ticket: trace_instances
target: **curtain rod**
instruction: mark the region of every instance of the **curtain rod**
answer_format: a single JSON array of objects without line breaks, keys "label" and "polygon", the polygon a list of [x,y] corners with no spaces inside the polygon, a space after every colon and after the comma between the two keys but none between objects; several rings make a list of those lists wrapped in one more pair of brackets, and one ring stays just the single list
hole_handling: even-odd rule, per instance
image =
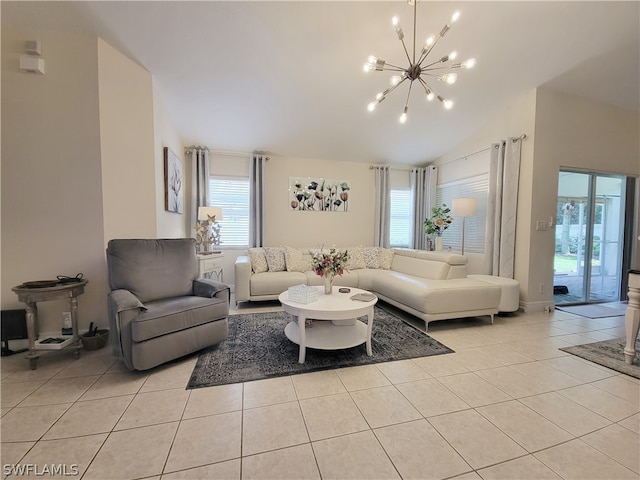
[{"label": "curtain rod", "polygon": [[[486,147],[488,148],[482,149],[480,150],[470,154],[450,160],[439,165],[443,165],[451,163],[460,160],[465,160],[469,157],[482,153],[491,149],[491,147]],[[519,140],[523,140],[527,138],[527,135],[524,133],[519,136],[512,139],[514,143]]]},{"label": "curtain rod", "polygon": [[[187,154],[191,154],[193,149],[201,149],[210,152],[210,154],[214,155],[231,156],[229,157],[249,158],[255,154],[263,154],[260,152],[252,152],[254,153],[246,152],[220,151],[211,149],[206,146],[202,146],[192,145],[184,148]],[[269,160],[269,157],[266,158]]]},{"label": "curtain rod", "polygon": [[379,165],[370,165],[369,167],[370,171],[372,169],[383,168],[387,168],[390,170],[405,171],[409,171],[415,168],[422,168],[424,167],[406,166],[408,167],[397,166],[395,167],[387,165],[381,165],[377,164]]}]

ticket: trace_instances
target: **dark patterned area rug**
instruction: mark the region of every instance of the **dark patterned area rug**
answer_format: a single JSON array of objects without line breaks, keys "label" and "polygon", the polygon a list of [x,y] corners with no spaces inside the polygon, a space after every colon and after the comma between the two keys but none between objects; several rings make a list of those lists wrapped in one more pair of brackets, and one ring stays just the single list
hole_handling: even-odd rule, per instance
[{"label": "dark patterned area rug", "polygon": [[636,357],[632,366],[625,363],[624,348],[626,343],[624,339],[616,339],[563,348],[559,349],[587,360],[609,368],[618,372],[640,379],[640,366],[638,363],[638,352],[640,352],[640,337],[636,341]]},{"label": "dark patterned area rug", "polygon": [[349,349],[330,351],[307,349],[305,364],[298,364],[299,347],[284,336],[284,329],[290,318],[289,314],[281,312],[229,315],[229,336],[225,341],[201,352],[186,389],[221,385],[324,370],[449,353],[454,351],[376,305],[372,337],[372,357],[367,356],[365,344]]}]

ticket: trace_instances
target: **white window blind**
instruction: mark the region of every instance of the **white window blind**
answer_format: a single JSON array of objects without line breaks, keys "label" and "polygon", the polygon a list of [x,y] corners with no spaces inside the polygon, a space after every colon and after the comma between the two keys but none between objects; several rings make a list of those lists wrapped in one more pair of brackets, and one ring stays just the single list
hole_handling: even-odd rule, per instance
[{"label": "white window blind", "polygon": [[[485,245],[485,228],[488,185],[488,175],[482,175],[438,186],[436,192],[436,202],[439,207],[445,204],[452,209],[453,199],[460,198],[475,198],[477,202],[477,214],[466,218],[465,223],[465,253],[484,253]],[[454,217],[454,221],[443,235],[443,245],[451,246],[453,251],[460,252],[462,243],[462,217]]]},{"label": "white window blind", "polygon": [[221,247],[230,246],[248,246],[249,232],[249,179],[244,177],[211,176],[209,182],[209,201],[211,206],[222,208],[223,214],[223,219],[219,221],[221,229],[220,231]]},{"label": "white window blind", "polygon": [[409,245],[411,230],[411,218],[412,214],[411,197],[411,190],[408,188],[404,189],[390,189],[390,247],[408,247]]}]

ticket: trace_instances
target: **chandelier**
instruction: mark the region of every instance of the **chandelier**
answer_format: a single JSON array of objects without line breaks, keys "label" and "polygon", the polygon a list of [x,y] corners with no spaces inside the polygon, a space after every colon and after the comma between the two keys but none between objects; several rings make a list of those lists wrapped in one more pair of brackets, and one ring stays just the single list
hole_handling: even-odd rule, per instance
[{"label": "chandelier", "polygon": [[413,5],[413,51],[411,57],[405,43],[403,31],[399,24],[398,16],[393,16],[392,23],[406,55],[409,65],[405,68],[388,63],[371,55],[364,67],[364,72],[377,71],[390,71],[396,73],[390,77],[390,87],[376,95],[375,100],[369,103],[367,107],[368,111],[374,111],[377,105],[383,101],[391,92],[409,79],[409,87],[403,111],[399,118],[400,124],[407,121],[408,104],[414,81],[418,82],[425,92],[427,101],[431,101],[437,98],[447,110],[453,108],[453,101],[442,96],[434,89],[431,83],[433,80],[443,82],[450,85],[456,82],[457,74],[446,70],[463,68],[468,69],[473,67],[476,62],[473,58],[460,63],[452,63],[457,57],[456,51],[436,59],[427,60],[429,55],[440,39],[444,37],[460,16],[460,12],[456,11],[452,16],[450,22],[445,25],[437,36],[432,35],[427,38],[418,55],[416,55],[416,18],[417,0],[408,0],[409,5]]}]

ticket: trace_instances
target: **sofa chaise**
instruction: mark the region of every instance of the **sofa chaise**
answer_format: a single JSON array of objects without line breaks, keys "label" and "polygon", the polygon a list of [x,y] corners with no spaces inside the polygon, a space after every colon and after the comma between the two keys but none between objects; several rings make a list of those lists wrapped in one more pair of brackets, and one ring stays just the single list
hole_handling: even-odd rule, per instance
[{"label": "sofa chaise", "polygon": [[[346,274],[335,278],[334,285],[360,288],[373,292],[381,299],[423,320],[427,331],[429,322],[441,320],[489,315],[493,324],[493,315],[498,313],[502,290],[500,285],[467,276],[467,257],[458,254],[446,252],[434,252],[410,249],[385,249],[377,247],[355,247],[346,249],[350,255]],[[263,247],[249,250],[248,255],[239,256],[235,263],[235,292],[236,302],[273,300],[290,287],[301,284],[312,285],[321,285],[323,280],[310,269],[313,249],[286,247]]]}]

